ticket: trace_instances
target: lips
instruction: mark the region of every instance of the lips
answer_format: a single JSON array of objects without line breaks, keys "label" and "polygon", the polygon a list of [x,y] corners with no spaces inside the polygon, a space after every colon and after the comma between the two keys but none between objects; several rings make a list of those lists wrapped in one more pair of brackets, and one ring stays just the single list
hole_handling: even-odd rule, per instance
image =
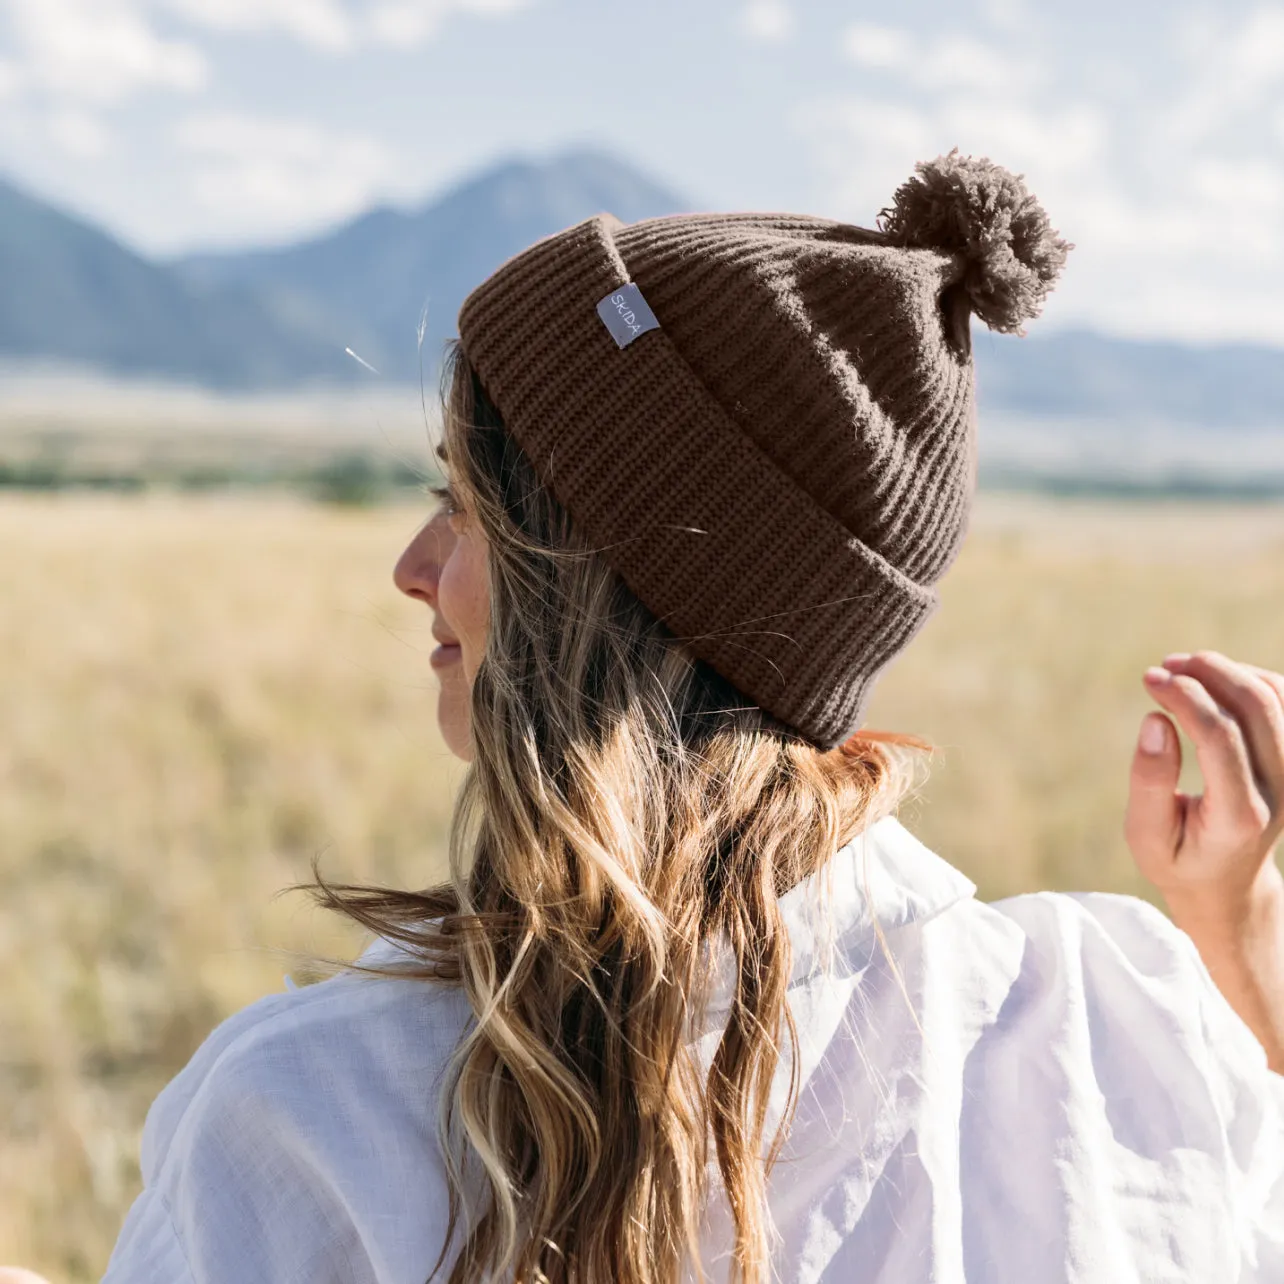
[{"label": "lips", "polygon": [[431,653],[429,659],[432,666],[436,668],[452,664],[459,660],[461,655],[459,640],[443,632],[441,625],[441,620],[436,617],[430,633],[438,645]]},{"label": "lips", "polygon": [[429,658],[430,665],[435,668],[439,668],[458,662],[461,657],[461,649],[459,643],[442,643],[431,652]]}]

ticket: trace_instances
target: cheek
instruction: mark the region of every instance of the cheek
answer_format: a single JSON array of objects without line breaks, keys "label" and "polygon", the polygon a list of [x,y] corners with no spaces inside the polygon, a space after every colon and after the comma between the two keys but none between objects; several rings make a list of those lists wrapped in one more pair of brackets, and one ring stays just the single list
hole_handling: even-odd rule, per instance
[{"label": "cheek", "polygon": [[489,622],[489,595],[488,570],[484,549],[474,540],[462,535],[458,540],[441,573],[439,592],[441,610],[460,639],[466,666],[474,670],[484,648]]}]

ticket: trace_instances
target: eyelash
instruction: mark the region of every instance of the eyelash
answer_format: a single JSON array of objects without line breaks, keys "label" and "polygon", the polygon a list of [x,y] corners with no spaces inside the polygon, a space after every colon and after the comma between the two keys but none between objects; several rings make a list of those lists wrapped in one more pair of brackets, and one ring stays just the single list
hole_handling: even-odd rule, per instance
[{"label": "eyelash", "polygon": [[452,489],[447,485],[428,487],[430,495],[436,498],[439,504],[439,511],[449,516],[457,514],[462,511]]}]

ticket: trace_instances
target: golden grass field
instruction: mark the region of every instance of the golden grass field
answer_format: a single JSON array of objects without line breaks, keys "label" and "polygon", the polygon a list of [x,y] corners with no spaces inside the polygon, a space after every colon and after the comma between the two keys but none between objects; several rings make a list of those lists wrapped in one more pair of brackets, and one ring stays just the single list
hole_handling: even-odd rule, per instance
[{"label": "golden grass field", "polygon": [[[218,1019],[272,989],[309,954],[352,954],[360,939],[280,888],[305,877],[314,854],[331,875],[423,885],[439,865],[458,767],[436,735],[427,612],[394,593],[390,566],[423,510],[405,506],[349,511],[282,499],[0,497],[0,1102],[0,1259],[44,1270],[54,1282],[97,1279],[138,1182],[137,1143],[145,1108]],[[1284,669],[1284,507],[1037,500],[981,493],[968,546],[942,585],[942,609],[881,682],[869,724],[919,733],[939,747],[926,786],[901,808],[901,820],[995,897],[1040,887],[1141,891],[1120,833],[1133,739],[1148,702],[1139,675],[1170,650],[1208,647]],[[1199,787],[1190,763],[1183,784]]]}]

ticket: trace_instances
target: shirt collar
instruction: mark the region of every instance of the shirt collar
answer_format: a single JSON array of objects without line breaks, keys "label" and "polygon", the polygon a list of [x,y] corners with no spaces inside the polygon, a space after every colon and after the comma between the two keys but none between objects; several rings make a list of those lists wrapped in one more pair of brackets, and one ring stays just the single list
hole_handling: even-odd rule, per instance
[{"label": "shirt collar", "polygon": [[[797,983],[828,968],[834,955],[861,956],[866,939],[924,923],[959,902],[975,895],[975,884],[910,833],[893,814],[876,821],[840,849],[825,867],[780,897],[780,907],[794,953],[791,983]],[[715,978],[706,1008],[706,1029],[731,1005],[732,979],[724,945],[713,949]]]},{"label": "shirt collar", "polygon": [[818,937],[828,936],[835,944],[851,944],[879,930],[887,934],[912,924],[921,924],[958,902],[974,896],[976,884],[917,839],[893,814],[877,821],[838,850],[828,866],[789,891],[779,902],[789,928],[797,962],[805,963],[815,955]]}]

